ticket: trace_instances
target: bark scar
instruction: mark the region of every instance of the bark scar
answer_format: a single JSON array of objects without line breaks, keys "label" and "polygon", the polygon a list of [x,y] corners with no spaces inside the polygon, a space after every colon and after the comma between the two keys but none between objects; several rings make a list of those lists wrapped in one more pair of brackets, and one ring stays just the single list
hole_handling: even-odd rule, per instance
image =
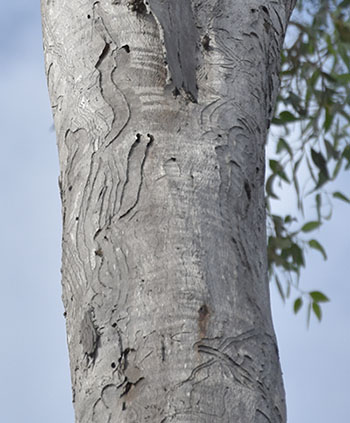
[{"label": "bark scar", "polygon": [[186,0],[149,0],[149,6],[151,11],[155,18],[157,23],[160,28],[160,32],[164,39],[163,41],[166,53],[166,58],[174,85],[181,92],[185,92],[187,98],[191,101],[197,103],[198,89],[196,81],[196,73],[197,61],[196,56],[199,37],[190,1]]}]

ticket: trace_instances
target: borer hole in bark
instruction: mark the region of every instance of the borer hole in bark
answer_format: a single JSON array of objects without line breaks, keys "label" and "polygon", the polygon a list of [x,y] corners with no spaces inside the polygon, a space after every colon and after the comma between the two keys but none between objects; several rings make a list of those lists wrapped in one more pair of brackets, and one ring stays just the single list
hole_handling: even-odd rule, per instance
[{"label": "borer hole in bark", "polygon": [[130,48],[128,44],[124,45],[120,48],[124,49],[127,53],[130,53]]},{"label": "borer hole in bark", "polygon": [[206,49],[206,51],[210,50],[210,38],[208,34],[206,34],[202,39],[202,45],[205,51]]},{"label": "borer hole in bark", "polygon": [[175,98],[176,97],[180,95],[180,94],[179,90],[175,87],[173,91],[172,92]]},{"label": "borer hole in bark", "polygon": [[205,304],[201,306],[198,311],[199,315],[199,319],[202,320],[207,316],[209,311],[207,305]]},{"label": "borer hole in bark", "polygon": [[101,257],[103,256],[103,252],[101,248],[100,248],[96,250],[95,251],[95,255]]}]

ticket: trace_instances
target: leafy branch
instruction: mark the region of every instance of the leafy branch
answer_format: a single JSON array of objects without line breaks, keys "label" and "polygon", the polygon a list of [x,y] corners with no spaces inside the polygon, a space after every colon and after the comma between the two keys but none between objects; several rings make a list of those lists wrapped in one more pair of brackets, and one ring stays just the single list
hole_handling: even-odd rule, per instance
[{"label": "leafy branch", "polygon": [[[268,177],[266,181],[266,197],[268,216],[268,255],[270,279],[274,280],[283,300],[290,297],[292,291],[297,293],[293,307],[295,314],[306,305],[308,323],[312,313],[320,321],[322,316],[321,304],[330,301],[326,295],[318,291],[303,292],[299,285],[301,268],[305,267],[305,253],[310,249],[318,251],[327,260],[326,250],[314,236],[310,238],[310,233],[320,228],[326,221],[331,219],[334,199],[350,203],[349,196],[332,188],[341,170],[350,170],[350,7],[350,0],[301,0],[291,20],[287,36],[288,42],[282,53],[281,87],[272,124],[272,135],[277,131],[277,136],[271,135],[269,142],[275,142],[274,156],[269,159]],[[296,197],[296,206],[294,214],[278,215],[272,212],[276,200],[280,200],[276,192],[285,186],[291,187]],[[305,212],[305,204],[315,210],[315,215],[311,220]]]}]

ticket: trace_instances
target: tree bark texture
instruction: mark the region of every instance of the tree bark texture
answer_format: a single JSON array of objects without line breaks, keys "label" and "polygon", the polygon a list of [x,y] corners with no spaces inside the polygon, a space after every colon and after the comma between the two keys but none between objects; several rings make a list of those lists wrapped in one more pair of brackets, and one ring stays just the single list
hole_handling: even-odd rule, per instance
[{"label": "tree bark texture", "polygon": [[264,188],[264,145],[279,83],[280,52],[293,1],[221,0],[41,0],[47,78],[58,141],[63,219],[62,279],[76,423],[205,422],[267,423],[286,422],[284,395],[275,336],[271,320],[267,273]]}]

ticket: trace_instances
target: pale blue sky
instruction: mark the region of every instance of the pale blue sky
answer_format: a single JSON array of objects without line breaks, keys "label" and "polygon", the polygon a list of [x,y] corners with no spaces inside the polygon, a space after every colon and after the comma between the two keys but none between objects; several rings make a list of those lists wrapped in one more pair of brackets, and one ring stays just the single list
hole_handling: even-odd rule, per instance
[{"label": "pale blue sky", "polygon": [[[58,165],[54,134],[50,130],[52,122],[43,65],[39,1],[14,0],[3,3],[0,18],[0,108],[1,144],[0,187],[1,197],[0,218],[3,223],[0,247],[2,269],[2,294],[0,298],[0,317],[2,338],[0,344],[0,421],[6,423],[73,423],[70,382],[60,283],[60,241],[61,221],[59,196],[57,183]],[[347,266],[350,249],[348,218],[350,207],[338,202],[331,223],[320,232],[318,238],[327,248],[329,260],[324,263],[316,252],[310,255],[307,268],[302,277],[305,289],[322,289],[333,299],[326,307],[322,324],[312,321],[310,329],[306,331],[304,314],[294,318],[291,312],[292,303],[283,304],[272,286],[274,316],[286,388],[289,419],[289,423],[324,423],[349,421],[348,402],[349,397],[350,357],[349,325],[350,321],[350,278]],[[343,190],[349,195],[349,173],[342,177]],[[285,208],[291,207],[286,200]]]}]

